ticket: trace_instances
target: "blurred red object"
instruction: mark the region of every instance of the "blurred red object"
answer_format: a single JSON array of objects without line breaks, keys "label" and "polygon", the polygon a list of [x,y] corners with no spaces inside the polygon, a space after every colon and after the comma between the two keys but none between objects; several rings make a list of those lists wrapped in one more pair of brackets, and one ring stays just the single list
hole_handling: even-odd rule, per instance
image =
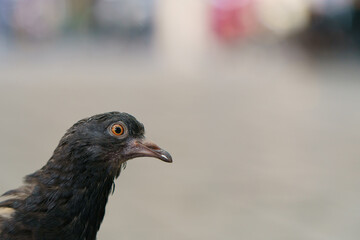
[{"label": "blurred red object", "polygon": [[211,21],[212,29],[217,36],[221,39],[227,41],[233,41],[250,35],[254,32],[255,24],[256,20],[254,14],[254,1],[250,0],[211,0]]}]

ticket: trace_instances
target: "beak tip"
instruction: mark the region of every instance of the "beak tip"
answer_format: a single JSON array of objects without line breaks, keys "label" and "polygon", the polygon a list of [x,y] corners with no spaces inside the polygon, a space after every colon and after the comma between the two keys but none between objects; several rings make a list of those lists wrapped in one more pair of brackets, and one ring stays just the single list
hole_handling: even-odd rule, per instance
[{"label": "beak tip", "polygon": [[163,162],[172,163],[173,162],[172,158],[170,154],[164,155],[166,154],[162,154],[161,156],[161,160],[165,161]]}]

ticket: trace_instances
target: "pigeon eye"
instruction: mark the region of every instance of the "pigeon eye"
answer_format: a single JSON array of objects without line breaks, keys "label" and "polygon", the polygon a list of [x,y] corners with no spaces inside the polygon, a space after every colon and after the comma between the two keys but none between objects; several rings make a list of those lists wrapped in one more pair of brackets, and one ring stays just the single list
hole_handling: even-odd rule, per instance
[{"label": "pigeon eye", "polygon": [[120,136],[124,134],[125,130],[124,126],[120,124],[115,124],[111,126],[111,133],[116,136]]}]

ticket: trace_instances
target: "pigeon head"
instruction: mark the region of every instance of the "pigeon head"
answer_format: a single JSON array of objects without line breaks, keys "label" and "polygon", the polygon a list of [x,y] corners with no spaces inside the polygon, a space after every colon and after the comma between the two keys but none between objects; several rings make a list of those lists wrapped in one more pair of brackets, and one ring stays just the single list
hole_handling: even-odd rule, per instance
[{"label": "pigeon head", "polygon": [[127,160],[138,157],[154,157],[166,162],[173,162],[170,154],[155,144],[144,139],[144,126],[132,116],[126,113],[114,112],[108,112],[80,120],[69,129],[61,139],[49,161],[39,170],[25,177],[23,186],[17,189],[11,190],[0,197],[0,239],[41,239],[56,240],[60,239],[75,240],[95,240],[104,216],[109,194],[113,191],[115,186],[114,179],[118,177],[122,168]]},{"label": "pigeon head", "polygon": [[108,171],[117,177],[121,169],[121,166],[125,164],[127,160],[139,157],[150,157],[157,158],[165,162],[172,162],[172,158],[170,154],[152,142],[145,140],[145,132],[144,125],[138,121],[131,114],[116,112],[111,112],[97,115],[81,120],[76,123],[69,129],[61,140],[55,151],[52,159],[56,159],[60,161],[63,159],[72,159],[72,164],[87,164],[96,167],[103,166],[107,166]]}]

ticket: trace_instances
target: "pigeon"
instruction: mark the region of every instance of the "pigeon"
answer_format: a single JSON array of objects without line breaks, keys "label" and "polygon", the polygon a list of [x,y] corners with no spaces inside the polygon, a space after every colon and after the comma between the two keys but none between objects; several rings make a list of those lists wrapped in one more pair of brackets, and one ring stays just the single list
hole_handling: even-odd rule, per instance
[{"label": "pigeon", "polygon": [[0,197],[0,240],[95,240],[105,214],[105,209],[109,196],[114,190],[114,180],[119,176],[121,171],[125,166],[127,160],[139,157],[154,157],[171,164],[172,158],[169,153],[150,141],[145,140],[143,124],[130,114],[118,112],[108,112],[80,120],[69,129],[61,139],[48,162],[39,170],[25,177],[23,185],[16,189],[8,191]]}]

